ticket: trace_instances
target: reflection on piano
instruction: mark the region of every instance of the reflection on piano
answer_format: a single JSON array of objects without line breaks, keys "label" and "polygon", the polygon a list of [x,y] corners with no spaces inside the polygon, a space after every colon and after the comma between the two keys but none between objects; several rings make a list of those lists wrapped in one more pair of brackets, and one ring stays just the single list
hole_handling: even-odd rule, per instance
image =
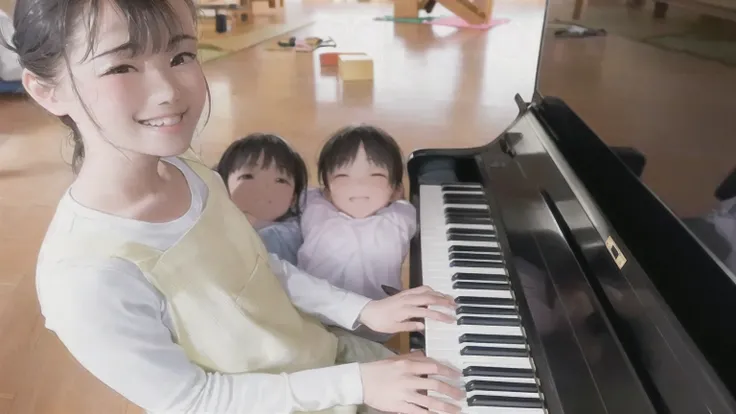
[{"label": "reflection on piano", "polygon": [[532,104],[519,101],[520,115],[500,137],[480,148],[423,150],[413,152],[408,163],[411,201],[419,211],[419,229],[410,250],[411,287],[426,285],[456,297],[456,324],[427,320],[423,343],[426,355],[460,368],[464,374],[461,385],[468,391],[462,413],[594,414],[703,413],[736,413],[736,368],[732,354],[736,352],[736,279],[638,179],[561,100],[536,96]]}]

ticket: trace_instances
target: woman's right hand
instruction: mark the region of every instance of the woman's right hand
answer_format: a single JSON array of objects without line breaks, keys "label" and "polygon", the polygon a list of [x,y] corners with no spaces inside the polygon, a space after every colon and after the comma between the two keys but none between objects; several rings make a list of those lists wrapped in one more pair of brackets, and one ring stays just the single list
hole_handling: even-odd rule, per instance
[{"label": "woman's right hand", "polygon": [[[374,362],[360,364],[360,368],[364,394],[364,404],[379,410],[387,412],[409,414],[435,412],[460,413],[460,404],[465,395],[464,391],[437,379],[420,377],[424,375],[439,376],[455,379],[461,377],[463,373],[424,356],[421,352],[414,352],[409,354],[404,354],[391,358]],[[455,400],[453,404],[426,395],[426,391],[432,391],[448,396],[448,400]]]}]

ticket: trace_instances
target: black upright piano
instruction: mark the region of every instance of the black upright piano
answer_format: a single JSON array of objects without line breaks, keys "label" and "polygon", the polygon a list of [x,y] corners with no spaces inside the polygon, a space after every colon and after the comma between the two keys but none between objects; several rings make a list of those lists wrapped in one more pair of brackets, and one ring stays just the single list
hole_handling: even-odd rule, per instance
[{"label": "black upright piano", "polygon": [[412,153],[409,160],[410,199],[418,211],[419,228],[410,248],[410,286],[426,285],[455,296],[457,323],[427,321],[420,345],[429,356],[462,369],[464,377],[457,383],[467,390],[462,413],[549,414],[717,414],[736,413],[736,280],[732,274],[639,179],[636,173],[561,100],[536,94],[530,103],[517,98],[520,114],[502,134],[479,148],[422,150]]}]

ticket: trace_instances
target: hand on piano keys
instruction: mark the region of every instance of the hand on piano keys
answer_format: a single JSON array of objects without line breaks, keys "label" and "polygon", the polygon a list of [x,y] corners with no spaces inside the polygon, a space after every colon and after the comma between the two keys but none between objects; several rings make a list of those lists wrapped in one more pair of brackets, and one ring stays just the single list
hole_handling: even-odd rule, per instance
[{"label": "hand on piano keys", "polygon": [[[463,389],[449,384],[448,382],[425,376],[441,376],[457,381],[462,376],[461,372],[424,356],[422,352],[415,352],[408,354],[404,354],[388,359],[375,362],[360,364],[360,368],[365,404],[374,408],[385,412],[413,414],[418,413],[437,412],[455,414],[460,412],[460,402],[465,396]],[[432,391],[443,396],[443,399],[427,396],[427,391]]]},{"label": "hand on piano keys", "polygon": [[[405,290],[397,294],[384,299],[371,301],[364,308],[359,317],[359,321],[366,326],[376,332],[394,334],[394,333],[420,331],[424,329],[425,323],[416,319],[430,319],[447,323],[454,323],[456,319],[454,312],[456,305],[453,297],[436,291],[428,286],[422,286],[413,289]],[[429,309],[428,306],[439,307],[439,309]],[[443,311],[446,307],[447,311]]]}]

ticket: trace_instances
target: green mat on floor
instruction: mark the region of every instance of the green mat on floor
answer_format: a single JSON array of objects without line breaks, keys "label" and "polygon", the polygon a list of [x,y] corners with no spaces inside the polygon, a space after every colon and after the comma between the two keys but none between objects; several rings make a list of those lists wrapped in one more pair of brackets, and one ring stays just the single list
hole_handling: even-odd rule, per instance
[{"label": "green mat on floor", "polygon": [[432,16],[413,18],[399,18],[389,15],[374,18],[374,20],[379,21],[390,21],[400,23],[422,23],[436,19],[445,16]]},{"label": "green mat on floor", "polygon": [[689,54],[698,57],[718,61],[724,64],[732,66],[736,66],[736,39],[720,38],[712,38],[697,32],[685,33],[652,37],[644,40],[645,43],[665,49]]}]

